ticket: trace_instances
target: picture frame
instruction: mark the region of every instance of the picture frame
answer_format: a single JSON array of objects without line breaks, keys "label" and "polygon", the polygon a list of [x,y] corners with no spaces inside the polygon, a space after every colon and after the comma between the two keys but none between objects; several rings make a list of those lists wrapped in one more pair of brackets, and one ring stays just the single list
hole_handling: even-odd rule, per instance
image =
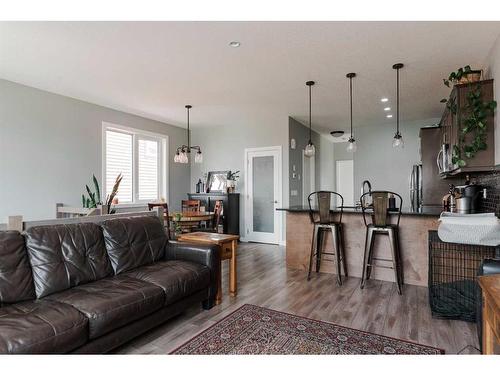
[{"label": "picture frame", "polygon": [[207,186],[207,193],[226,193],[227,189],[227,182],[230,172],[231,171],[208,171]]}]

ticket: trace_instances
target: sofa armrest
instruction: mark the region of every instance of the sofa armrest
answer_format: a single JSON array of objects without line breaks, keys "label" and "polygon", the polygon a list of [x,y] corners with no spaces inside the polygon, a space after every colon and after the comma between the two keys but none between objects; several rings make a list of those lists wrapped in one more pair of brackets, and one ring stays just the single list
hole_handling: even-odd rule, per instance
[{"label": "sofa armrest", "polygon": [[210,285],[208,306],[210,306],[214,303],[218,285],[218,278],[220,263],[220,253],[218,245],[208,245],[195,243],[177,242],[169,242],[165,249],[165,260],[183,260],[206,265],[210,270]]}]

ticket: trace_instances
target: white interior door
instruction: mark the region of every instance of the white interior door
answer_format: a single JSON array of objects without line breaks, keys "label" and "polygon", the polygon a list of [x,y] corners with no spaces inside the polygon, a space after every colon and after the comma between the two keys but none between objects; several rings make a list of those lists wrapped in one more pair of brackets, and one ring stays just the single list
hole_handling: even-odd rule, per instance
[{"label": "white interior door", "polygon": [[246,233],[245,237],[249,241],[278,244],[280,239],[281,229],[281,212],[275,210],[281,205],[281,147],[264,148],[250,149],[246,150],[246,204],[245,208],[246,216]]},{"label": "white interior door", "polygon": [[[353,160],[337,160],[336,163],[336,192],[342,195],[344,199],[344,206],[354,206],[354,181],[353,164]],[[340,206],[340,201],[336,203]]]}]

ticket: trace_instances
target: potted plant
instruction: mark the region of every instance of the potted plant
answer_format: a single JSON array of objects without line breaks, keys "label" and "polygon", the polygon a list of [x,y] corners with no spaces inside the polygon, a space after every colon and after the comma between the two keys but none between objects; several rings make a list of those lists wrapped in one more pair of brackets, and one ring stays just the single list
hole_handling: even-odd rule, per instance
[{"label": "potted plant", "polygon": [[[462,115],[460,115],[458,124],[459,130],[458,144],[453,146],[452,155],[452,163],[458,167],[463,167],[467,164],[465,159],[472,159],[480,151],[487,149],[486,137],[488,116],[493,115],[497,106],[497,101],[485,101],[482,97],[482,87],[480,81],[482,70],[472,70],[468,65],[449,74],[448,79],[443,79],[444,84],[448,87],[452,84],[466,84],[469,88],[466,97],[466,101],[461,110]],[[445,103],[449,111],[456,116],[458,109],[456,99],[448,100],[444,99],[440,101]]]},{"label": "potted plant", "polygon": [[[93,176],[93,182],[95,190],[96,191],[92,191],[88,185],[86,185],[86,190],[88,197],[82,194],[82,206],[85,208],[97,208],[98,206],[103,204],[101,197],[100,186],[94,174]],[[116,197],[118,189],[123,177],[122,174],[119,174],[116,179],[111,193],[106,197],[104,205],[107,206],[107,213],[112,214],[116,212],[112,207],[113,204],[117,204],[118,201]]]},{"label": "potted plant", "polygon": [[449,88],[451,83],[453,85],[457,84],[472,83],[480,81],[482,73],[482,70],[472,70],[468,64],[466,67],[460,68],[456,71],[450,73],[447,79],[443,79],[443,83]]},{"label": "potted plant", "polygon": [[227,192],[230,193],[234,193],[236,187],[236,183],[239,178],[239,172],[241,171],[232,172],[230,171],[227,178]]}]

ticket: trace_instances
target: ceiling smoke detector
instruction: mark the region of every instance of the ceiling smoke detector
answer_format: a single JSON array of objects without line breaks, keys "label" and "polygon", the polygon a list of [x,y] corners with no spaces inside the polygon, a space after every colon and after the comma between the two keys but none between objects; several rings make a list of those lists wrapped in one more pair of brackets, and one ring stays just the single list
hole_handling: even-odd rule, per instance
[{"label": "ceiling smoke detector", "polygon": [[231,41],[229,44],[230,47],[236,48],[240,46],[241,44],[240,42],[236,41]]},{"label": "ceiling smoke detector", "polygon": [[345,132],[341,130],[337,130],[335,131],[331,131],[330,133],[334,138],[338,138],[344,135]]}]

